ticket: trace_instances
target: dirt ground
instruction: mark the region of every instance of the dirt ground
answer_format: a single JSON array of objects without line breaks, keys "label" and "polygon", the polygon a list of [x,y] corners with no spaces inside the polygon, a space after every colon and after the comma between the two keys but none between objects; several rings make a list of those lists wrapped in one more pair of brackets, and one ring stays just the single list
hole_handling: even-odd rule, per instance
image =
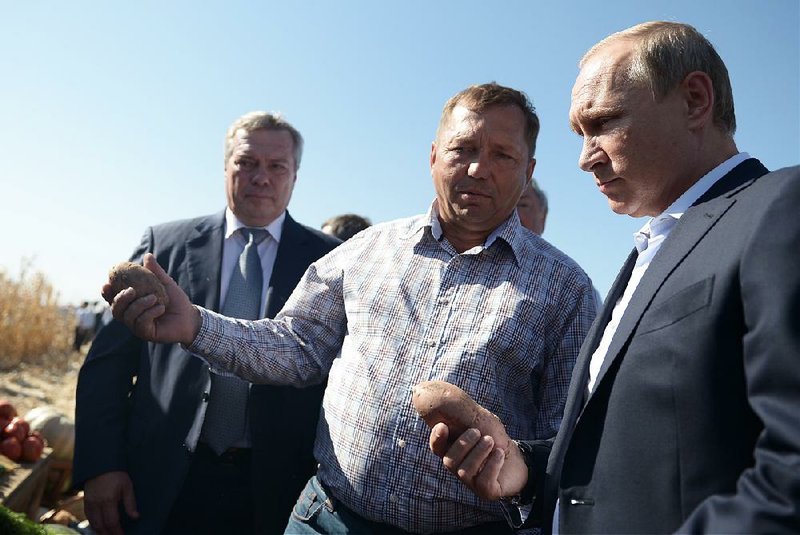
[{"label": "dirt ground", "polygon": [[45,405],[51,406],[74,421],[75,391],[79,369],[85,357],[88,344],[81,353],[76,352],[45,358],[36,363],[24,363],[8,370],[0,370],[0,399],[6,399],[14,405],[19,415],[23,416],[31,409]]}]

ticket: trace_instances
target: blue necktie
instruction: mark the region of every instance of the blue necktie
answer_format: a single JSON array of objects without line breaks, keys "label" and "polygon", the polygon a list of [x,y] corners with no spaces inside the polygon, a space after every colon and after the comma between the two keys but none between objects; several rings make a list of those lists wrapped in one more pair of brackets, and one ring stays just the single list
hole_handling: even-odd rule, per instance
[{"label": "blue necktie", "polygon": [[[221,454],[233,444],[245,437],[246,429],[249,383],[236,377],[223,376],[211,373],[211,389],[202,432],[203,439],[217,454]],[[232,273],[223,307],[220,312],[226,316],[244,319],[258,319],[260,314],[263,279],[263,273],[260,259],[257,249],[259,243],[269,236],[267,230],[242,228],[238,230],[247,242]]]}]

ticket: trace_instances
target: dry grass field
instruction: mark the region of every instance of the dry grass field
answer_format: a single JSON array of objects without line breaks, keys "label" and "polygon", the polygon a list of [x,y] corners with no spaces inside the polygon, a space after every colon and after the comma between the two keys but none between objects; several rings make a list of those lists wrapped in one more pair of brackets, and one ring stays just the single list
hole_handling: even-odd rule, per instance
[{"label": "dry grass field", "polygon": [[23,268],[18,278],[11,277],[7,272],[0,270],[0,398],[12,401],[20,415],[37,406],[51,405],[72,419],[74,411],[74,394],[78,371],[84,355],[72,350],[74,331],[74,315],[72,311],[58,306],[56,292],[42,274]]}]

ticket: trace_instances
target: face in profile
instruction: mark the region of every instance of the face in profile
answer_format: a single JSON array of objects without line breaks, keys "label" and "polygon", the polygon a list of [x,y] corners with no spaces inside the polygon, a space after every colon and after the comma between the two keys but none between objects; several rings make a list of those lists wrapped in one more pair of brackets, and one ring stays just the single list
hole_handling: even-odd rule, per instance
[{"label": "face in profile", "polygon": [[443,230],[457,236],[487,235],[511,215],[524,185],[532,174],[535,161],[528,156],[529,150],[525,140],[525,123],[522,111],[513,105],[492,106],[478,113],[458,104],[442,125],[431,150],[430,164]]},{"label": "face in profile", "polygon": [[289,131],[260,129],[249,132],[239,129],[231,141],[231,153],[225,164],[225,180],[228,205],[240,221],[249,226],[266,226],[281,214],[288,205],[296,179],[296,169],[293,140]]},{"label": "face in profile", "polygon": [[655,97],[644,84],[631,82],[626,75],[633,55],[633,45],[628,39],[606,45],[589,57],[582,67],[573,89],[570,116],[571,127],[583,138],[583,146],[578,165],[584,170],[593,174],[597,187],[607,198],[611,209],[616,213],[634,216],[657,216],[681,193],[682,181],[692,174],[687,171],[691,160],[686,134],[685,107],[679,87],[663,97]]}]

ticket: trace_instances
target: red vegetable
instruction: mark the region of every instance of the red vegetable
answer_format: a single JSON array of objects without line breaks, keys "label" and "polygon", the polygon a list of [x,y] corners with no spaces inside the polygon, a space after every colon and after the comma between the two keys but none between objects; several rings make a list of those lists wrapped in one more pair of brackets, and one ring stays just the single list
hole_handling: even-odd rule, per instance
[{"label": "red vegetable", "polygon": [[4,439],[0,443],[0,454],[4,455],[13,461],[19,461],[22,454],[22,446],[20,442],[16,437],[11,436]]}]

